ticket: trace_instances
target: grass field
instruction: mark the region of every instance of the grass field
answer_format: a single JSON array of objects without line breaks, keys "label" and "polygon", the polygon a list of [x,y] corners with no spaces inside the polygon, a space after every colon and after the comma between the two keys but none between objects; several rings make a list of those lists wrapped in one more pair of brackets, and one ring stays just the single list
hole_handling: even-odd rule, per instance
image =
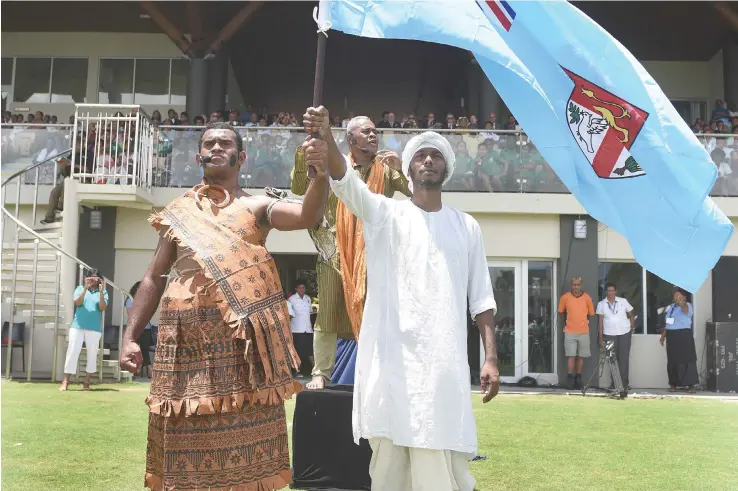
[{"label": "grass field", "polygon": [[[521,396],[503,394],[484,407],[476,395],[474,404],[481,454],[488,456],[486,461],[471,462],[470,467],[480,490],[738,490],[738,403],[703,399],[612,400],[559,395]],[[48,490],[55,491],[141,491],[144,468],[147,412],[143,402],[148,387],[142,384],[93,386],[96,390],[85,393],[76,385],[67,393],[57,392],[56,385],[2,382],[2,491]],[[290,422],[294,405],[291,401],[287,406]]]}]

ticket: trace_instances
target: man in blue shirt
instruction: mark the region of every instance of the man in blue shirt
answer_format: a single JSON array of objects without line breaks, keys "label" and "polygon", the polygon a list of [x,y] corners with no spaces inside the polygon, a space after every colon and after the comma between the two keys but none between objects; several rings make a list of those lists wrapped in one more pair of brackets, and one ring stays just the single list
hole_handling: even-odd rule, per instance
[{"label": "man in blue shirt", "polygon": [[106,309],[108,298],[104,281],[100,276],[98,270],[92,268],[84,280],[84,284],[77,287],[74,292],[75,315],[69,333],[69,339],[64,368],[65,374],[60,390],[67,391],[70,376],[77,372],[77,365],[83,342],[87,349],[86,376],[83,385],[84,390],[89,390],[91,379],[91,375],[97,371],[97,354],[102,331],[103,313]]},{"label": "man in blue shirt", "polygon": [[661,333],[660,344],[666,345],[667,357],[667,372],[670,386],[669,391],[674,392],[680,387],[688,387],[690,392],[696,392],[696,388],[699,383],[699,377],[696,363],[697,359],[696,350],[692,329],[692,325],[694,310],[692,304],[687,301],[688,292],[678,287],[674,289],[673,302],[667,309],[665,319],[665,328]]}]

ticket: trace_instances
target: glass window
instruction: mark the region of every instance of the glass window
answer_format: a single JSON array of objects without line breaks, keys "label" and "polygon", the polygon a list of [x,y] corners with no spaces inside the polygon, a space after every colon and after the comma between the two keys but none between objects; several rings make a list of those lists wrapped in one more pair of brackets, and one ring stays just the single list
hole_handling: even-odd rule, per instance
[{"label": "glass window", "polygon": [[187,83],[189,67],[189,61],[185,59],[173,59],[171,64],[170,104],[175,105],[180,105],[184,106],[186,102]]},{"label": "glass window", "polygon": [[553,361],[554,353],[554,340],[552,299],[553,295],[553,263],[549,261],[528,261],[528,371],[535,373],[554,373]]},{"label": "glass window", "polygon": [[497,304],[497,312],[495,316],[495,338],[496,338],[499,374],[503,376],[515,376],[515,333],[516,321],[515,282],[516,271],[514,266],[489,266],[489,272]]},{"label": "glass window", "polygon": [[86,102],[88,59],[85,58],[54,58],[53,63],[51,103],[81,103]]},{"label": "glass window", "polygon": [[135,82],[135,89],[134,104],[165,105],[169,104],[169,83],[170,59],[136,59]]},{"label": "glass window", "polygon": [[50,103],[49,86],[51,71],[51,58],[17,58],[16,65],[14,99],[17,102],[40,103]]},{"label": "glass window", "polygon": [[13,62],[13,58],[9,57],[3,57],[2,59],[1,72],[1,76],[2,82],[0,83],[4,86],[12,84],[12,76]]},{"label": "glass window", "polygon": [[645,333],[644,327],[643,304],[643,286],[642,267],[636,263],[628,263],[600,262],[600,266],[598,298],[594,300],[595,304],[605,297],[605,285],[608,283],[615,283],[617,291],[617,296],[625,298],[633,306],[636,317],[635,322],[635,333],[640,334]]},{"label": "glass window", "polygon": [[134,63],[134,59],[101,59],[100,64],[98,101],[102,104],[133,104],[133,83]]}]

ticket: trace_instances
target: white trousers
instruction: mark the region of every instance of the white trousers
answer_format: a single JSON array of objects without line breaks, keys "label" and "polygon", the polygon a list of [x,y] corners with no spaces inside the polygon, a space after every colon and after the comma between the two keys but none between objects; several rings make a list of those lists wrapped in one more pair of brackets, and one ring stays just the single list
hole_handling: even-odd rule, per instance
[{"label": "white trousers", "polygon": [[64,370],[65,374],[77,374],[77,366],[83,343],[86,345],[87,351],[86,373],[91,374],[97,372],[97,357],[101,333],[99,332],[76,328],[69,328],[69,339],[65,362]]},{"label": "white trousers", "polygon": [[373,438],[368,441],[373,451],[369,471],[372,482],[371,491],[473,491],[475,482],[468,470],[468,454],[454,451],[442,450],[432,450],[419,448],[405,447],[394,445],[391,440],[384,438]]}]

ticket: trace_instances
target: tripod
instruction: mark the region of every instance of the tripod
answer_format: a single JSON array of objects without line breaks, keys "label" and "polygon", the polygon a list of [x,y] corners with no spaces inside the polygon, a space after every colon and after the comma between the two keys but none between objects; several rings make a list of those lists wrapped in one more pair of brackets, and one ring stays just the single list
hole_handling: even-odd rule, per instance
[{"label": "tripod", "polygon": [[617,359],[615,355],[614,346],[614,342],[610,340],[606,342],[603,350],[599,359],[598,365],[582,390],[583,397],[589,388],[596,374],[601,374],[604,369],[606,361],[609,367],[614,388],[606,390],[609,396],[621,399],[627,398],[627,392],[623,385]]}]

